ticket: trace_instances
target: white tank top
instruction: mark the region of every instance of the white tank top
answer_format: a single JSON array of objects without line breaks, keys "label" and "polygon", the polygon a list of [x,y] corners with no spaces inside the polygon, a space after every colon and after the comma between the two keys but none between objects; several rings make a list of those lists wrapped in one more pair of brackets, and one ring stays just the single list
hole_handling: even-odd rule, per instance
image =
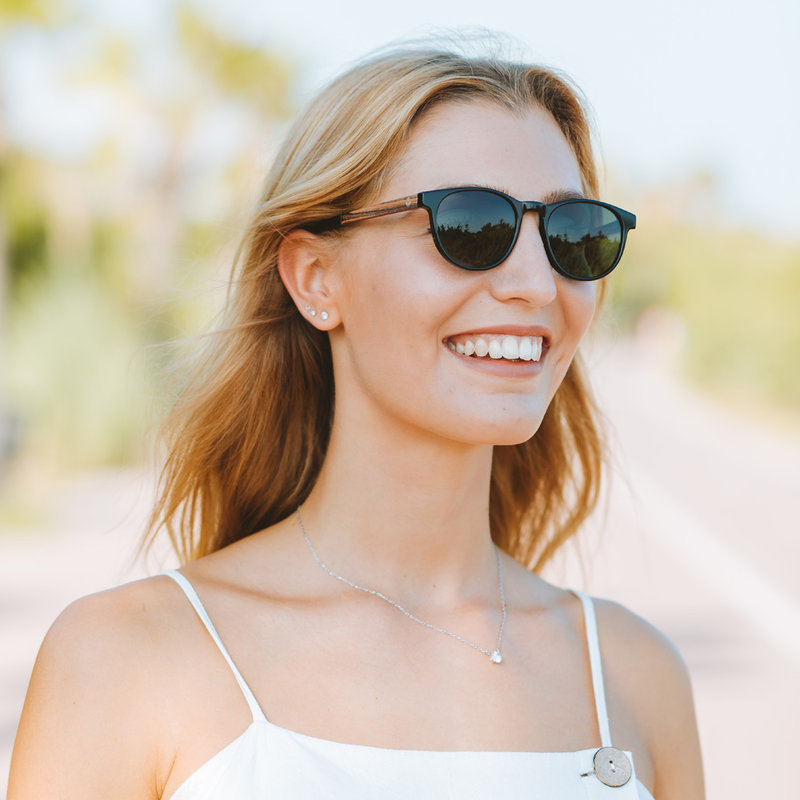
[{"label": "white tank top", "polygon": [[550,753],[399,750],[343,743],[312,737],[275,725],[268,720],[230,656],[190,582],[177,571],[164,572],[180,586],[226,660],[252,712],[252,722],[242,734],[198,768],[173,794],[169,800],[374,800],[476,800],[497,797],[511,800],[653,800],[652,795],[636,777],[631,753],[613,748],[609,729],[594,608],[590,597],[572,589],[583,604],[595,702],[602,746],[575,752]]}]

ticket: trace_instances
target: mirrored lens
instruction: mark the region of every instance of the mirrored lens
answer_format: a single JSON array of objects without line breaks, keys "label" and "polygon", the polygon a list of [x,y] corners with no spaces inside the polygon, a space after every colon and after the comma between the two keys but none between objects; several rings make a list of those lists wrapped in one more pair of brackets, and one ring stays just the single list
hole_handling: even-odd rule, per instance
[{"label": "mirrored lens", "polygon": [[451,259],[460,265],[470,268],[485,268],[495,264],[504,258],[513,242],[516,223],[515,209],[501,196],[486,191],[466,190],[447,195],[439,204],[436,216],[436,231],[441,246]]},{"label": "mirrored lens", "polygon": [[550,247],[559,266],[567,273],[577,278],[591,279],[602,275],[613,266],[619,254],[622,237],[621,222],[611,210],[588,202],[575,202],[560,206],[553,211],[547,222],[547,234]]}]

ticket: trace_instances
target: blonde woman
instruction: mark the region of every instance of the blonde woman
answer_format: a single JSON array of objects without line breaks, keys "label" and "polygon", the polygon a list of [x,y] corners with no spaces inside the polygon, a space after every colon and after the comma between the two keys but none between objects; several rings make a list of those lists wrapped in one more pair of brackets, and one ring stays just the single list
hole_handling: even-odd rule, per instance
[{"label": "blonde woman", "polygon": [[16,742],[9,798],[180,800],[280,798],[488,798],[695,800],[704,796],[697,735],[687,671],[669,641],[625,608],[549,585],[536,572],[581,525],[597,498],[604,449],[576,350],[595,313],[605,277],[617,264],[635,216],[599,200],[587,118],[579,96],[567,80],[547,69],[432,50],[404,50],[363,62],[322,91],[292,129],[266,180],[263,197],[242,247],[227,319],[177,403],[170,424],[170,450],[152,530],[167,529],[185,562],[183,569],[82,599],[66,610],[49,632],[37,661]]}]

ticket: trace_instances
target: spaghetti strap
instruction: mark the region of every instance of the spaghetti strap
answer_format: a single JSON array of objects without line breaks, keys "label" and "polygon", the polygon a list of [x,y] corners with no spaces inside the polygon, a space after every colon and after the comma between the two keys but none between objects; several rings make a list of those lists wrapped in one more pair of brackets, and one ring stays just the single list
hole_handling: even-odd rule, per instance
[{"label": "spaghetti strap", "polygon": [[185,576],[176,570],[168,570],[158,574],[169,577],[178,584],[184,593],[228,664],[245,698],[253,716],[253,721],[265,721],[266,717],[252,692],[230,656],[214,626],[193,586]]},{"label": "spaghetti strap", "polygon": [[611,747],[611,739],[605,694],[596,617],[593,601],[589,596],[580,591],[572,589],[570,591],[580,599],[583,607],[587,642],[588,646],[596,711],[602,747]]}]

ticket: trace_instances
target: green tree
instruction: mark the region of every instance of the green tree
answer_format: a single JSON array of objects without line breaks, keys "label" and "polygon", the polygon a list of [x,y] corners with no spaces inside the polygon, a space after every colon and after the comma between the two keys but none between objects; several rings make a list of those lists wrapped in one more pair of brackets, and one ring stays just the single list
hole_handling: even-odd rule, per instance
[{"label": "green tree", "polygon": [[[13,446],[13,423],[8,407],[4,377],[7,371],[6,360],[5,333],[7,322],[9,275],[9,252],[8,195],[5,191],[12,153],[7,131],[6,118],[7,99],[3,94],[3,87],[0,83],[0,474]],[[63,15],[63,10],[58,0],[1,0],[0,5],[0,52],[20,28],[32,25],[52,27]]]},{"label": "green tree", "polygon": [[[91,90],[104,98],[105,133],[88,153],[60,165],[24,151],[25,142],[12,143],[13,165],[0,185],[14,242],[0,251],[12,254],[15,285],[29,287],[15,299],[15,387],[48,453],[80,464],[129,458],[139,443],[143,407],[148,401],[147,381],[137,373],[151,363],[146,345],[174,334],[189,306],[158,304],[190,275],[196,287],[211,268],[206,253],[215,253],[231,232],[229,209],[249,193],[254,164],[261,162],[272,123],[288,115],[292,68],[288,60],[224,33],[187,3],[171,3],[165,10],[174,39],[160,54],[125,30],[113,31],[72,15],[58,36],[79,30],[85,42],[81,64],[66,60],[58,70],[64,91]],[[233,109],[246,124],[239,126],[240,138],[221,162],[198,164],[196,144],[210,125]],[[56,27],[48,0],[40,0],[16,11],[10,35],[25,25]],[[196,201],[209,185],[220,199],[211,212]],[[147,65],[155,57],[163,68],[158,86],[148,82]],[[205,247],[197,247],[198,234],[205,236]],[[124,373],[132,366],[137,371],[135,379]]]}]

